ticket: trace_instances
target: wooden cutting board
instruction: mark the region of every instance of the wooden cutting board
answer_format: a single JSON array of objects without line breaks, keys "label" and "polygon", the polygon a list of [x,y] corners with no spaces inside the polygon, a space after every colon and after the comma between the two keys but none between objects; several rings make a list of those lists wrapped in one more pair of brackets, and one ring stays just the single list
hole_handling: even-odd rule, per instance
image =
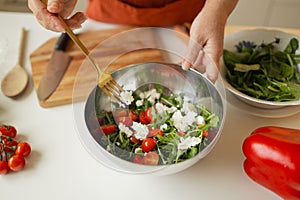
[{"label": "wooden cutting board", "polygon": [[[127,65],[142,62],[163,61],[163,56],[161,51],[157,49],[145,49],[140,47],[147,47],[148,44],[156,42],[154,37],[150,30],[147,33],[143,32],[143,38],[138,37],[131,33],[124,41],[122,36],[122,40],[118,39],[114,40],[113,36],[119,35],[134,29],[133,27],[119,27],[117,28],[86,32],[77,35],[82,42],[89,50],[100,66],[110,66],[101,69],[108,71],[112,71]],[[47,100],[39,101],[40,105],[45,108],[63,105],[86,100],[88,95],[96,85],[97,74],[94,68],[89,64],[84,55],[74,43],[70,41],[67,47],[66,51],[72,56],[72,60],[61,82],[55,91]],[[58,37],[54,37],[47,41],[30,54],[30,59],[35,92],[37,90],[40,80],[43,75],[53,51]],[[125,52],[129,49],[134,49],[137,48],[141,48],[140,50],[130,51],[121,55],[119,54]]]}]

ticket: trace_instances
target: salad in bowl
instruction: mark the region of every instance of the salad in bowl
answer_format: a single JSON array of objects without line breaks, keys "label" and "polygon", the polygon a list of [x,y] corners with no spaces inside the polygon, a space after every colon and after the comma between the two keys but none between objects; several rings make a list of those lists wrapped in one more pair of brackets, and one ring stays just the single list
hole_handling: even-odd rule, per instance
[{"label": "salad in bowl", "polygon": [[120,105],[111,101],[108,96],[97,87],[91,92],[85,105],[84,112],[86,127],[88,131],[79,131],[80,137],[85,146],[93,156],[103,164],[118,171],[133,174],[147,174],[151,173],[162,174],[169,174],[181,171],[191,166],[204,157],[211,151],[221,133],[225,116],[225,104],[223,96],[226,90],[220,85],[211,83],[204,75],[192,70],[184,70],[179,66],[174,64],[150,62],[131,65],[115,71],[111,74],[126,91],[123,96],[128,105]]}]

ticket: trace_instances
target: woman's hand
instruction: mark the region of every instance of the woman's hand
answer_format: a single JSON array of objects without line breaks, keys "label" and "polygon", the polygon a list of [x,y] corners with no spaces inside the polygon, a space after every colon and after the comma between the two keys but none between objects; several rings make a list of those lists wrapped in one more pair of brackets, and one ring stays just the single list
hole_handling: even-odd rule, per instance
[{"label": "woman's hand", "polygon": [[75,13],[73,16],[69,17],[71,15],[74,8],[77,2],[77,0],[48,0],[47,5],[46,5],[40,0],[28,0],[28,6],[33,13],[40,24],[47,29],[50,30],[58,32],[62,32],[66,31],[64,26],[57,16],[58,15],[59,15],[64,18],[66,22],[70,27],[72,29],[80,28],[82,23],[87,19],[84,14],[85,13],[79,12]]},{"label": "woman's hand", "polygon": [[[238,0],[211,0],[206,2],[205,6],[192,23],[190,31],[190,40],[188,46],[188,51],[185,59],[183,60],[182,65],[183,68],[188,69],[192,67],[198,71],[202,73],[206,72],[207,77],[213,82],[217,79],[219,71],[219,60],[222,55],[223,49],[224,31],[227,19],[229,15],[235,6]],[[210,63],[212,59],[213,63]]]}]

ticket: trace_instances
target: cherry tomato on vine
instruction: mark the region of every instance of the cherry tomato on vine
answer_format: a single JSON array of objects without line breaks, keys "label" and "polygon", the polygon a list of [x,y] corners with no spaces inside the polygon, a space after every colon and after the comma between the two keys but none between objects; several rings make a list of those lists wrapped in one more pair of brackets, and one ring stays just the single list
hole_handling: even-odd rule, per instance
[{"label": "cherry tomato on vine", "polygon": [[1,125],[0,128],[0,133],[5,136],[13,138],[15,138],[17,134],[17,131],[15,127],[10,125]]},{"label": "cherry tomato on vine", "polygon": [[8,173],[10,169],[9,170],[8,163],[5,161],[0,161],[0,175],[3,175]]},{"label": "cherry tomato on vine", "polygon": [[14,140],[3,140],[4,148],[4,149],[6,152],[11,154],[15,152],[16,148],[17,148],[18,142]]},{"label": "cherry tomato on vine", "polygon": [[19,171],[23,169],[25,165],[25,160],[23,156],[17,155],[12,156],[10,159],[9,157],[8,163],[8,167],[13,171]]},{"label": "cherry tomato on vine", "polygon": [[26,157],[31,153],[31,146],[26,142],[21,142],[17,144],[17,147],[15,152],[16,154],[21,156]]},{"label": "cherry tomato on vine", "polygon": [[156,141],[152,138],[145,138],[147,139],[143,140],[142,145],[141,147],[144,152],[148,152],[152,150],[156,145]]}]

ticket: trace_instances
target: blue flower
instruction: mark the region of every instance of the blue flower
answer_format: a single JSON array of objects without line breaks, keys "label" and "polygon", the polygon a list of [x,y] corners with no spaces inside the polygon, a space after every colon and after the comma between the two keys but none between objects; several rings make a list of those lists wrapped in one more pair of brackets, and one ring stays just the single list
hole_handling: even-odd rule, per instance
[{"label": "blue flower", "polygon": [[236,45],[235,46],[238,52],[252,52],[257,45],[253,42],[247,41],[242,41],[240,42]]}]

